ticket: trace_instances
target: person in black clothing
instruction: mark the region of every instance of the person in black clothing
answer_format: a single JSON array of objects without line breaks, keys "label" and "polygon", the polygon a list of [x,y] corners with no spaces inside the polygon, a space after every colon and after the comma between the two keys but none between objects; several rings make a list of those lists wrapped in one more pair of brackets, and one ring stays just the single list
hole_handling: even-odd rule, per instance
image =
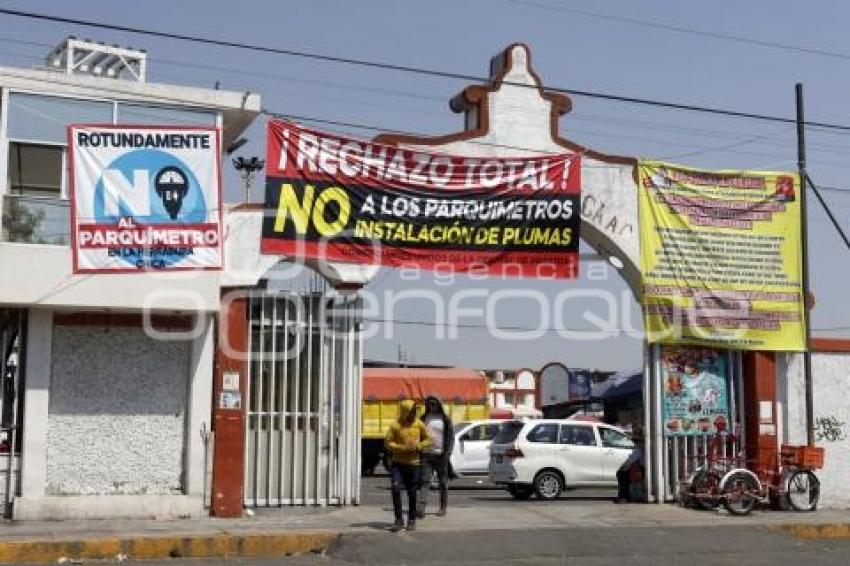
[{"label": "person in black clothing", "polygon": [[436,474],[439,486],[440,496],[439,516],[444,516],[447,511],[450,458],[454,444],[454,431],[452,421],[447,415],[439,399],[430,395],[425,400],[425,412],[422,418],[431,440],[431,444],[422,452],[421,459],[422,479],[418,501],[417,517],[424,517],[425,510],[432,477]]},{"label": "person in black clothing", "polygon": [[645,457],[644,431],[640,425],[636,425],[633,430],[632,435],[632,439],[635,445],[627,460],[621,466],[616,473],[618,488],[618,496],[613,500],[617,503],[633,501],[631,494],[632,470],[636,467],[640,469],[641,475],[644,473]]}]

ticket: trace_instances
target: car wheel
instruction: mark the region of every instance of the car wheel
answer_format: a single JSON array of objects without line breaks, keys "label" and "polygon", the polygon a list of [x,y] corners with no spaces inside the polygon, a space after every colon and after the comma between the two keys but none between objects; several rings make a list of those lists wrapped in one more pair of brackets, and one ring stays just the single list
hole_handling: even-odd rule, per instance
[{"label": "car wheel", "polygon": [[540,499],[547,500],[553,500],[559,497],[564,488],[562,480],[559,474],[552,470],[545,470],[538,473],[534,480],[534,492]]},{"label": "car wheel", "polygon": [[524,485],[512,485],[507,487],[507,490],[514,499],[521,500],[526,500],[530,499],[533,494],[534,496],[534,488],[530,486]]}]

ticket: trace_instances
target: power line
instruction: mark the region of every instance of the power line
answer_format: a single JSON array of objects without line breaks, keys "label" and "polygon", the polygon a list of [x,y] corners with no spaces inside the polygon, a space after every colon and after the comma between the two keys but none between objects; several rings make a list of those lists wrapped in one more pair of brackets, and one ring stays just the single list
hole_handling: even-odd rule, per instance
[{"label": "power line", "polygon": [[[279,113],[268,110],[263,110],[268,116],[275,117],[342,128],[417,136],[422,134],[413,132],[361,123],[314,117],[289,113]],[[681,155],[668,156],[659,158],[661,160],[667,160],[702,154],[711,152],[728,150],[740,145],[757,142],[758,139],[749,138],[735,143],[712,147],[707,147],[679,142],[672,142],[635,136],[627,136],[615,134],[607,134],[609,137],[628,138],[646,142],[666,144],[676,146],[698,148],[694,152]],[[465,141],[472,144],[531,152],[545,155],[552,152],[528,147],[482,141],[473,139]],[[779,158],[792,163],[793,159],[789,156],[782,156],[777,154],[744,150],[739,150],[735,153],[763,157]],[[808,160],[811,162],[840,167],[846,166],[846,164],[816,158]],[[584,167],[601,169],[620,167],[615,165],[595,165],[585,165]],[[607,135],[599,132],[592,132],[593,135]],[[436,153],[440,153],[432,149]]]},{"label": "power line", "polygon": [[767,133],[751,137],[738,141],[710,147],[697,149],[693,151],[672,156],[662,157],[661,160],[666,160],[679,159],[687,157],[691,157],[719,151],[725,151],[765,140],[769,138],[775,137],[778,132]]},{"label": "power line", "polygon": [[[267,116],[288,118],[290,119],[345,128],[418,136],[422,132],[414,132],[379,126],[313,117],[289,113],[281,113],[263,109],[259,113]],[[467,141],[471,144],[523,151],[543,155],[549,155],[554,151],[508,144],[502,144],[472,139]],[[61,79],[48,77],[36,77],[3,70],[0,75],[26,79],[50,84],[65,85]],[[185,100],[177,97],[161,95],[145,94],[145,98],[153,102],[178,103],[183,105]],[[640,137],[630,136],[634,139],[656,143],[660,143],[698,148],[705,151],[711,150],[711,148],[678,142],[671,142]],[[110,92],[137,95],[138,91],[118,88],[111,84]],[[781,157],[775,154],[747,151],[739,151],[739,153],[765,157]],[[595,169],[618,168],[622,165],[595,164],[584,167]],[[813,158],[812,162],[836,165],[843,165]],[[621,138],[627,137],[620,134],[607,134]],[[595,135],[606,135],[599,132],[591,132]],[[436,154],[440,151],[433,150]]]},{"label": "power line", "polygon": [[[265,79],[293,82],[351,90],[355,90],[443,102],[444,98],[388,89],[385,89],[315,80],[289,76],[255,72],[232,68],[200,64],[196,65],[188,62],[157,59],[157,63],[187,68],[218,71],[245,75]],[[711,137],[725,137],[741,135],[734,132],[721,132],[685,127],[644,122],[631,127],[647,128],[681,133],[690,132]],[[605,122],[620,126],[624,124],[620,120],[595,116],[571,116],[569,120]],[[698,153],[714,150],[702,146],[641,137],[643,138],[631,138],[654,143],[663,143],[667,145],[680,145],[699,149]],[[368,102],[349,99],[344,100],[350,104],[363,104],[378,105],[387,109],[387,104],[380,102]],[[389,106],[408,112],[430,112],[426,109],[397,106]],[[2,53],[34,60],[42,60],[35,55],[8,52]],[[338,102],[342,99],[321,95],[310,94],[311,98]],[[574,128],[571,131],[605,136],[605,132],[589,132]],[[523,106],[509,104],[506,108],[522,110]],[[0,38],[0,42],[18,43],[17,40]],[[749,139],[734,142],[735,146],[749,143]],[[377,131],[383,130],[379,127],[369,127]],[[850,147],[834,146],[846,149],[850,152]],[[521,148],[517,146],[516,149],[527,149],[531,152],[531,148]],[[20,42],[27,45],[35,42]],[[766,134],[758,139],[770,137]],[[48,44],[36,43],[40,46]],[[774,144],[781,143],[774,140]]]},{"label": "power line", "polygon": [[[0,14],[36,20],[77,25],[108,30],[190,42],[213,46],[230,48],[302,58],[311,60],[429,76],[475,82],[489,82],[489,77],[376,61],[328,55],[304,51],[224,40],[207,37],[158,31],[149,29],[24,11],[5,8],[0,8]],[[666,108],[671,109],[791,124],[796,123],[795,119],[791,118],[690,104],[670,102],[622,95],[559,87],[547,87],[547,91],[631,104]],[[850,132],[850,125],[819,122],[804,122],[809,126]],[[526,88],[537,88],[537,86],[505,80],[501,84]]]},{"label": "power line", "polygon": [[[237,68],[161,58],[150,58],[158,64],[196,70],[221,72],[247,76],[265,80],[292,82],[310,85],[360,91],[414,99],[444,102],[444,97],[428,95],[417,92],[313,79]],[[740,134],[727,130],[723,130],[689,127],[657,121],[637,120],[630,118],[603,116],[588,114],[570,115],[570,121],[584,121],[608,123],[613,125],[672,132],[688,132],[698,134],[702,136],[723,139]],[[0,37],[0,42],[52,48],[53,44],[29,41],[6,37]],[[836,144],[809,142],[808,146],[828,149],[843,152],[850,151],[850,146]],[[770,145],[782,145],[782,141],[765,139],[762,143]],[[42,57],[17,53],[11,54],[41,61]],[[508,108],[523,109],[519,106],[508,106]],[[158,76],[174,77],[158,73]]]},{"label": "power line", "polygon": [[[306,122],[333,126],[341,128],[418,136],[422,132],[414,132],[381,126],[315,117],[289,113],[281,113],[263,109],[259,113],[272,117],[281,117]],[[642,137],[630,136],[643,141],[697,148],[697,151],[682,155],[662,157],[661,159],[671,159],[717,151],[723,151],[739,145],[756,142],[761,136],[715,147],[705,147],[679,142],[669,142]],[[516,145],[495,143],[472,139],[466,141],[471,144],[522,151],[544,155],[550,154],[552,150],[544,150]],[[57,78],[40,77],[18,74],[4,69],[0,74],[12,77],[21,78],[52,84],[65,85],[63,81]],[[154,102],[175,103],[184,104],[185,100],[177,97],[160,95],[146,94],[145,98]],[[777,154],[739,150],[736,153],[765,157],[784,157]],[[127,94],[139,94],[134,90],[123,89],[110,86],[111,92]],[[847,164],[818,159],[814,159],[810,161],[828,165],[843,166]],[[595,164],[584,167],[600,169],[621,167],[617,165]],[[824,190],[839,192],[848,192],[848,190],[824,186]],[[595,135],[606,135],[599,132],[591,132]],[[617,134],[608,134],[620,137],[625,137]],[[784,160],[791,162],[790,158]]]},{"label": "power line", "polygon": [[[840,225],[827,204],[821,195],[817,187],[808,175],[805,175],[805,181],[812,189],[824,210],[835,228],[844,242],[848,250],[850,250],[850,240]],[[804,186],[803,190],[805,190]]]},{"label": "power line", "polygon": [[385,324],[396,324],[410,326],[445,327],[461,329],[471,329],[494,330],[511,332],[588,332],[601,330],[622,332],[626,331],[637,330],[618,327],[605,329],[589,327],[585,328],[551,327],[536,328],[517,325],[500,326],[476,323],[464,323],[442,322],[427,320],[384,318],[364,318],[364,322],[371,322]]},{"label": "power line", "polygon": [[529,0],[507,0],[515,4],[531,6],[551,11],[568,13],[590,18],[612,21],[637,26],[658,29],[703,37],[783,50],[846,60],[850,60],[850,54],[818,48],[814,48],[756,39],[727,33],[692,28],[609,14],[605,14],[571,7],[553,5]]},{"label": "power line", "polygon": [[[247,76],[265,80],[292,82],[310,85],[360,91],[414,99],[444,102],[444,98],[410,91],[311,79],[295,76],[253,71],[236,68],[160,58],[151,58],[158,64],[196,70],[202,70],[229,73]],[[689,127],[656,121],[636,120],[628,118],[616,118],[586,114],[570,115],[570,121],[584,121],[608,123],[615,125],[672,132],[676,133],[685,132],[698,134],[702,136],[723,139],[741,134],[724,130]],[[850,146],[836,144],[809,142],[808,146],[822,148],[826,151],[837,152],[850,152]],[[52,47],[51,44],[4,37],[0,37],[0,42],[42,47]],[[757,138],[765,145],[783,145],[779,140],[761,139],[771,137],[766,134]],[[15,56],[26,57],[35,60],[42,60],[39,56],[11,53]],[[750,138],[733,143],[733,147],[747,143]],[[409,111],[422,111],[404,107],[395,107]],[[522,109],[522,106],[506,106],[515,109]],[[175,77],[158,73],[157,75],[171,78]],[[327,97],[328,100],[339,101],[339,99]],[[362,102],[347,100],[356,104]],[[713,152],[714,148],[704,148]]]},{"label": "power line", "polygon": [[[281,113],[263,109],[258,114],[274,117],[279,117],[346,128],[410,135],[422,135],[420,133],[342,121],[325,119],[287,113]],[[487,146],[526,151],[543,155],[551,154],[551,151],[506,144],[500,144],[475,140],[468,140],[470,143]],[[0,75],[58,85],[66,85],[64,81],[58,78],[38,77],[2,70]],[[145,93],[144,97],[148,102],[175,103],[185,106],[185,99],[179,97]],[[118,88],[114,85],[110,85],[110,92],[139,96],[137,90]],[[612,165],[598,165],[592,167],[601,168],[620,167]],[[211,108],[221,109],[225,108],[212,105]]]},{"label": "power line", "polygon": [[[335,127],[359,130],[382,132],[405,135],[420,135],[414,132],[381,127],[362,123],[352,122],[287,113],[278,113],[267,110],[263,111],[272,117],[283,118]],[[468,143],[501,148],[545,154],[552,153],[548,151],[508,144],[502,144],[491,142],[485,142],[473,139],[465,141]],[[692,144],[683,144],[679,142],[670,142],[663,140],[657,140],[641,137],[619,135],[618,137],[629,137],[640,141],[698,148],[707,151],[713,151],[719,148],[706,148]],[[620,166],[598,165],[584,165],[584,167],[595,168],[609,168]],[[757,153],[749,152],[755,156],[780,157],[773,154]],[[440,153],[432,148],[434,153]],[[745,140],[748,144],[753,142]]]},{"label": "power line", "polygon": [[820,185],[817,190],[824,191],[829,191],[839,193],[850,194],[850,188],[844,188],[829,186]]},{"label": "power line", "polygon": [[[760,141],[764,143],[776,145],[779,141],[766,139],[772,136],[766,134],[712,147],[706,147],[694,144],[690,144],[632,136],[632,139],[646,142],[685,147],[695,148],[694,151],[660,158],[662,159],[674,159],[699,155],[712,152],[723,151]],[[197,65],[199,69],[215,70],[281,80],[287,80],[340,88],[352,88],[400,96],[406,96],[436,101],[436,97],[377,88],[355,86],[355,87],[334,83],[259,73],[206,65]],[[44,46],[48,44],[5,38],[0,38],[0,41],[30,45]],[[737,153],[763,157],[779,157],[778,155],[761,152],[739,151]],[[170,64],[183,67],[193,67],[192,63],[166,60],[160,60],[161,63]],[[821,147],[842,150],[850,149],[845,146],[833,144],[816,144]],[[544,152],[529,148],[505,145],[504,147],[519,150]],[[826,165],[843,166],[844,164],[818,159],[816,161]],[[379,127],[368,126],[364,129],[380,131],[384,129]],[[593,131],[593,135],[606,135],[602,132]],[[680,131],[689,131],[693,129],[680,127]],[[572,119],[581,120],[582,116],[574,116]],[[718,136],[721,132],[715,131],[714,136]],[[618,138],[626,137],[620,134],[616,134]],[[304,120],[317,121],[317,119],[308,119]],[[582,132],[573,128],[573,131]],[[657,126],[656,129],[664,129]],[[730,132],[729,135],[736,135]],[[365,104],[365,102],[355,102]]]},{"label": "power line", "polygon": [[[614,327],[605,328],[599,327],[576,328],[566,327],[534,327],[518,325],[507,325],[503,326],[479,323],[458,323],[441,321],[408,319],[384,318],[375,318],[367,317],[362,321],[380,324],[395,324],[407,326],[444,327],[471,330],[493,330],[505,332],[543,332],[547,333],[558,332],[633,332],[640,332],[643,330],[636,328]],[[816,331],[835,331],[850,330],[850,326],[836,326],[830,327],[812,328]]]},{"label": "power line", "polygon": [[[263,110],[262,113],[275,117],[285,117],[305,121],[325,124],[348,128],[363,129],[374,131],[381,131],[405,134],[414,134],[414,133],[375,126],[335,120],[322,119],[313,117],[279,113]],[[684,157],[712,151],[719,151],[758,141],[771,135],[765,134],[718,147],[701,148],[695,152],[666,158]],[[472,143],[540,153],[546,153],[545,151],[519,146],[504,144],[499,144],[469,140]],[[818,192],[816,187],[811,184],[825,210],[846,242],[846,237],[837,224],[830,210]],[[0,41],[42,46],[47,44],[6,38],[0,38]],[[823,190],[839,192],[847,192],[847,190],[833,187],[822,187]],[[155,96],[155,99],[172,101],[179,100],[170,97]],[[671,145],[698,147],[692,144],[684,144],[675,142]],[[779,157],[771,154],[747,152],[755,155]],[[60,83],[60,81],[53,81],[43,78],[37,78],[38,81]],[[15,12],[10,10],[0,9],[0,13]],[[819,127],[825,127],[816,123],[807,123]],[[6,72],[10,76],[21,76]],[[52,17],[42,16],[48,19],[56,19]],[[645,141],[658,141],[641,138]],[[227,70],[225,67],[220,70]]]}]

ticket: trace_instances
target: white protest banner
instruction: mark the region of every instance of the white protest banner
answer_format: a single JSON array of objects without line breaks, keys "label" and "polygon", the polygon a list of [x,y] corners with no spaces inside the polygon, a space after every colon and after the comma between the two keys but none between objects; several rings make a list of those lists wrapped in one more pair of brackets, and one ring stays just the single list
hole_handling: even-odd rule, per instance
[{"label": "white protest banner", "polygon": [[69,126],[70,176],[72,215],[73,268],[75,273],[98,273],[222,269],[221,195],[219,133],[217,129],[196,127],[81,125]]}]

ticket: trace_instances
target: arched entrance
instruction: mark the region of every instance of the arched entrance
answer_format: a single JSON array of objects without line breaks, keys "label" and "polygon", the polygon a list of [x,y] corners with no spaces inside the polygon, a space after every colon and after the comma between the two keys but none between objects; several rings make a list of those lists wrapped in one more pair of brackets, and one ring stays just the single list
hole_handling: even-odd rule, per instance
[{"label": "arched entrance", "polygon": [[[226,431],[222,439],[216,430],[216,476],[214,480],[214,510],[221,515],[233,514],[243,504],[346,503],[358,500],[357,448],[348,453],[353,462],[338,464],[322,455],[353,439],[349,436],[335,437],[335,422],[348,427],[359,422],[359,389],[350,391],[338,414],[333,403],[314,405],[315,396],[301,405],[303,387],[297,394],[290,387],[292,377],[309,382],[309,391],[316,384],[326,397],[335,395],[332,384],[340,382],[334,372],[347,371],[350,379],[359,384],[361,358],[349,356],[351,363],[342,370],[331,362],[339,352],[309,320],[324,320],[322,300],[258,291],[257,286],[271,266],[286,259],[260,255],[261,207],[240,206],[227,215],[225,294],[222,309],[222,332],[233,352],[221,354],[216,381],[216,423]],[[559,118],[571,110],[572,102],[567,96],[546,91],[532,69],[528,46],[514,43],[493,60],[489,84],[469,86],[450,102],[453,110],[464,114],[466,128],[462,132],[436,137],[421,137],[390,134],[379,135],[376,141],[409,149],[475,157],[523,157],[570,152],[582,154],[581,238],[615,267],[638,302],[640,298],[638,194],[635,158],[602,154],[564,139],[559,134]],[[673,495],[676,481],[687,473],[687,461],[699,448],[695,442],[680,443],[664,437],[661,420],[660,350],[645,346],[643,358],[643,419],[647,426],[647,493],[658,502]],[[373,277],[377,267],[340,263],[313,264],[337,290],[353,293]],[[303,365],[264,365],[263,354],[291,340],[306,347],[309,371],[304,372]],[[220,406],[226,372],[237,372],[244,397],[240,408]],[[299,399],[299,406],[263,401],[272,390],[265,382],[272,375],[276,394],[286,390],[289,399]],[[741,392],[741,357],[730,354],[728,364]],[[344,347],[355,352],[360,346],[360,336],[355,332]],[[312,315],[290,317],[305,300]],[[226,470],[243,469],[245,477],[228,479]],[[331,494],[334,485],[345,485],[349,495]],[[300,338],[288,333],[291,328],[308,328]],[[261,357],[259,364],[246,362],[252,354]],[[332,481],[327,465],[337,470]],[[282,469],[271,470],[278,461]]]},{"label": "arched entrance", "polygon": [[[386,133],[377,137],[375,141],[415,149],[476,157],[518,157],[573,152],[582,154],[581,239],[615,267],[637,302],[640,298],[638,193],[636,175],[637,160],[632,157],[603,154],[560,137],[560,117],[572,110],[572,100],[565,95],[546,91],[532,67],[530,50],[525,44],[511,44],[491,61],[489,84],[469,86],[451,100],[451,109],[464,115],[465,131],[431,138]],[[660,388],[653,379],[658,352],[645,346],[643,360],[644,421],[650,431],[647,449],[647,468],[653,472],[647,492],[654,494],[670,493],[670,483],[665,479],[666,451],[680,450],[679,446],[665,447],[660,420]]]},{"label": "arched entrance", "polygon": [[[491,61],[488,84],[467,87],[450,101],[451,110],[464,114],[465,130],[454,134],[432,137],[386,134],[377,137],[375,141],[407,148],[474,157],[522,157],[569,152],[582,154],[581,239],[615,267],[637,302],[641,302],[640,241],[638,207],[637,158],[604,154],[561,137],[559,119],[572,110],[572,100],[565,95],[547,91],[532,67],[530,50],[525,44],[511,44]],[[697,463],[698,455],[706,453],[707,435],[679,438],[665,435],[662,420],[662,347],[645,345],[643,356],[643,421],[647,431],[646,460],[646,491],[650,499],[660,502],[676,498],[679,481],[687,479]],[[744,439],[744,416],[743,357],[740,352],[727,351],[716,354],[724,359],[731,414]]]}]

